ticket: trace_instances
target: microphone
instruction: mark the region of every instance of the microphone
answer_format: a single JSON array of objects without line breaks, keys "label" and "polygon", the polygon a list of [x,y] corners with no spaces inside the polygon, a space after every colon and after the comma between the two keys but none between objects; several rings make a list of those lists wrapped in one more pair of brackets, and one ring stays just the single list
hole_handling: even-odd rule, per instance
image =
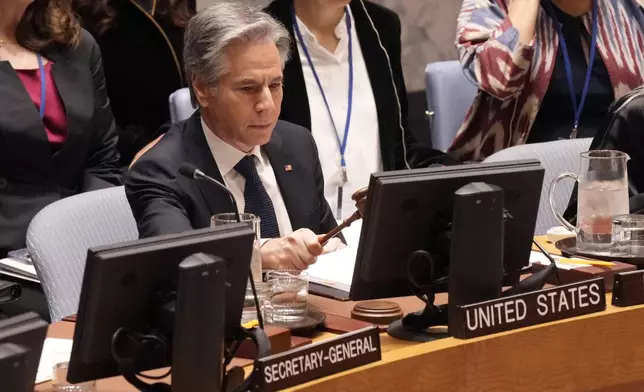
[{"label": "microphone", "polygon": [[213,184],[226,193],[229,197],[233,207],[237,222],[241,222],[241,219],[237,204],[232,193],[225,185],[213,178],[207,175],[201,170],[191,163],[189,162],[183,162],[179,168],[179,173],[185,177],[197,180],[205,180]]},{"label": "microphone", "polygon": [[[207,175],[193,164],[189,162],[185,161],[180,166],[178,170],[180,174],[188,178],[207,181],[213,184],[226,193],[229,197],[233,207],[237,222],[242,222],[240,214],[236,202],[232,193],[224,184]],[[264,323],[260,308],[253,275],[252,268],[249,272],[249,277],[251,288],[255,302],[258,320],[258,323],[261,329],[264,329]]]}]

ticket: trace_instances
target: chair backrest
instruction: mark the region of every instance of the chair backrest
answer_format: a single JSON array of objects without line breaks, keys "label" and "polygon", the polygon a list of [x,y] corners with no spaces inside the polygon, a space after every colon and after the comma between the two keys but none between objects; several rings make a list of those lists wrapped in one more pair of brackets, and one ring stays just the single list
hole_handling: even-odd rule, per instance
[{"label": "chair backrest", "polygon": [[52,322],[60,321],[64,317],[77,313],[88,248],[139,239],[136,223],[125,195],[124,187],[120,186],[74,195],[51,204],[39,212],[30,223],[27,234],[27,245],[46,296]]},{"label": "chair backrest", "polygon": [[[584,138],[582,139],[559,140],[550,142],[520,145],[508,148],[500,151],[487,158],[484,162],[510,161],[524,159],[536,159],[540,161],[545,171],[535,231],[535,235],[544,235],[550,227],[561,226],[551,211],[548,198],[549,187],[555,177],[564,172],[570,172],[577,173],[580,166],[580,154],[590,148],[592,138]],[[562,181],[557,188],[555,195],[555,204],[561,213],[567,208],[574,185],[574,181]]]},{"label": "chair backrest", "polygon": [[195,111],[196,109],[192,104],[189,88],[181,88],[173,93],[169,96],[169,100],[170,118],[172,123],[174,123],[188,119]]},{"label": "chair backrest", "polygon": [[426,86],[427,102],[429,114],[432,145],[434,149],[445,151],[449,148],[458,131],[463,123],[466,114],[473,102],[479,89],[465,77],[460,62],[455,61],[444,61],[431,63],[426,68]]}]

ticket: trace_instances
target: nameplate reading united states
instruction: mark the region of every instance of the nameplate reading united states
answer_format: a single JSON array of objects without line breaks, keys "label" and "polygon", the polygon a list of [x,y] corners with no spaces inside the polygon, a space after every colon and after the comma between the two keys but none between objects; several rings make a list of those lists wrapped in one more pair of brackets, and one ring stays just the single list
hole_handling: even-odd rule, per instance
[{"label": "nameplate reading united states", "polygon": [[323,377],[380,360],[381,352],[379,332],[378,328],[374,326],[338,336],[338,337],[271,356],[259,359],[260,369],[264,383],[263,387],[267,390],[280,390],[311,381]]},{"label": "nameplate reading united states", "polygon": [[583,315],[602,311],[606,308],[604,284],[604,277],[593,279],[499,299],[474,304],[455,307],[452,311],[456,312],[457,322],[457,327],[450,331],[451,335],[458,338],[467,339],[519,328]]}]

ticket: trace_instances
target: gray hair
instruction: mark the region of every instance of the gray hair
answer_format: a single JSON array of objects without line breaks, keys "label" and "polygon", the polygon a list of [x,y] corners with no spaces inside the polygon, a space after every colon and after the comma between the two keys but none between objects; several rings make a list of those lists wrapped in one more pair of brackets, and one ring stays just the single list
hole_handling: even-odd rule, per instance
[{"label": "gray hair", "polygon": [[229,2],[222,2],[211,6],[199,12],[189,21],[184,34],[184,65],[188,81],[195,75],[208,85],[215,86],[219,78],[227,72],[226,50],[235,42],[254,42],[264,40],[271,40],[276,46],[282,60],[282,68],[288,60],[291,41],[290,35],[284,26],[269,15],[257,8],[242,4]]}]

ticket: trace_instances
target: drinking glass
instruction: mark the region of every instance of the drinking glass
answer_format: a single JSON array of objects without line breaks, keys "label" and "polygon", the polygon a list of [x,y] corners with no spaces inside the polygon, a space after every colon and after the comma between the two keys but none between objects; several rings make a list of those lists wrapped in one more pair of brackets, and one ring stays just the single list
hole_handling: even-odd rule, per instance
[{"label": "drinking glass", "polygon": [[267,283],[270,289],[269,291],[270,299],[268,303],[266,312],[269,323],[280,325],[285,325],[297,323],[306,319],[308,312],[308,298],[309,276],[305,271],[293,270],[278,270],[269,272],[267,278]]},{"label": "drinking glass", "polygon": [[[568,229],[575,232],[577,237],[577,247],[582,251],[601,252],[610,250],[612,246],[612,224],[614,216],[628,214],[629,210],[627,163],[630,158],[626,153],[614,150],[597,150],[580,153],[580,169],[578,174],[572,173],[564,173],[555,178],[549,188],[549,202],[552,211],[559,222]],[[564,178],[572,178],[578,182],[577,227],[571,224],[556,210],[554,194],[557,184]]]},{"label": "drinking glass", "polygon": [[612,226],[613,242],[613,251],[617,254],[625,256],[636,256],[644,254],[644,215],[634,214],[628,214],[624,215],[619,215],[614,217]]},{"label": "drinking glass", "polygon": [[77,384],[72,384],[67,381],[67,376],[69,364],[69,360],[71,355],[70,351],[54,351],[52,354],[52,363],[54,363],[52,375],[52,392],[96,392],[96,381],[90,381]]},{"label": "drinking glass", "polygon": [[[250,224],[256,235],[254,243],[250,266],[254,282],[260,305],[264,302],[264,297],[267,295],[265,285],[262,281],[262,262],[260,244],[260,218],[251,213],[243,213],[239,215],[241,221]],[[249,280],[246,290],[244,305],[241,322],[244,323],[258,319],[253,291]],[[214,214],[211,219],[211,227],[216,227],[233,223],[237,223],[237,217],[235,213]]]}]

